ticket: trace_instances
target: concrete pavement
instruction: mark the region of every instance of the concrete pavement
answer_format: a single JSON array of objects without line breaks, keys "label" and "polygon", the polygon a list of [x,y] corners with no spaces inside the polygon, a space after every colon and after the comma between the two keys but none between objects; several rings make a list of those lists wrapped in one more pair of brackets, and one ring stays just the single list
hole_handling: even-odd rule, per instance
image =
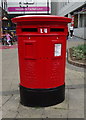
[{"label": "concrete pavement", "polygon": [[76,37],[72,36],[74,37],[72,38],[69,37],[67,41],[67,48],[70,48],[74,46],[77,47],[75,46],[80,45],[86,43],[86,40]]},{"label": "concrete pavement", "polygon": [[[36,107],[26,107],[21,105],[19,101],[20,100],[19,93],[19,74],[18,63],[18,59],[17,48],[13,49],[3,49],[2,54],[2,91],[2,114],[3,118],[65,118],[68,120],[68,118],[84,118],[84,76],[84,69],[79,67],[74,66],[67,63],[66,68],[66,76],[65,80],[66,86],[66,94],[65,101],[59,104],[49,107],[38,108]],[[67,40],[67,48],[74,46],[76,46],[79,44],[84,44],[84,40],[77,38],[74,37],[74,38]]]}]

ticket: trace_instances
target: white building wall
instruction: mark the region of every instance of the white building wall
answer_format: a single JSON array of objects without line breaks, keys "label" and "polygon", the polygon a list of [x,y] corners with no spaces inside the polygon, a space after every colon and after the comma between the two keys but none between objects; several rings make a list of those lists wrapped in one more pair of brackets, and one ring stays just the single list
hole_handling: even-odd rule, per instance
[{"label": "white building wall", "polygon": [[[70,3],[67,3],[67,5],[65,5],[64,7],[60,7],[61,5],[60,4],[62,4],[60,1],[58,4],[59,7],[58,8],[59,10],[58,10],[58,14],[59,16],[65,16],[67,14],[77,9],[77,8],[79,8],[80,6],[84,5],[84,2],[70,2]],[[60,5],[60,6],[59,6]]]},{"label": "white building wall", "polygon": [[[79,8],[85,4],[86,0],[82,1],[84,2],[72,2],[65,4],[64,4],[61,2],[58,3],[58,8],[57,15],[62,16],[68,15],[69,18],[71,18],[71,14],[69,14]],[[85,34],[86,28],[85,27],[81,27],[79,26],[80,24],[79,25],[80,19],[78,19],[78,28],[75,28],[74,31],[74,35],[81,38],[86,39],[86,35]],[[69,24],[68,27],[70,26]],[[79,15],[78,14],[78,16],[79,16]]]},{"label": "white building wall", "polygon": [[85,35],[86,28],[75,28],[74,31],[74,35],[79,37],[82,38],[86,39],[86,33]]}]

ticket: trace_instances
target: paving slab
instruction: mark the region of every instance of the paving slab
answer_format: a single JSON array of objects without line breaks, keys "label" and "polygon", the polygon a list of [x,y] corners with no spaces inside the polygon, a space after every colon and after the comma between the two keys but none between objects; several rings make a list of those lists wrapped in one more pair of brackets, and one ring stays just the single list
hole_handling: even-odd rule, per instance
[{"label": "paving slab", "polygon": [[8,118],[16,118],[17,112],[18,111],[9,110],[5,112],[7,113],[2,117],[5,118],[7,119]]},{"label": "paving slab", "polygon": [[[69,89],[69,110],[77,110],[75,111],[80,110],[82,110],[83,113],[84,107],[84,89]],[[78,114],[78,116],[79,116],[79,115]]]},{"label": "paving slab", "polygon": [[2,113],[3,118],[15,118],[17,114],[17,110],[19,105],[19,95],[14,95],[10,97],[9,101],[7,101],[3,106],[2,111],[3,115]]},{"label": "paving slab", "polygon": [[84,118],[84,110],[68,110],[68,118],[80,118],[78,119],[83,118]]},{"label": "paving slab", "polygon": [[32,107],[26,107],[20,104],[19,108],[18,109],[18,113],[16,117],[17,118],[42,118],[42,115],[44,111],[44,108],[42,108],[34,107],[36,108]]},{"label": "paving slab", "polygon": [[68,110],[62,109],[58,109],[50,107],[49,108],[45,108],[44,114],[41,116],[44,118],[67,118],[67,116]]},{"label": "paving slab", "polygon": [[84,85],[84,79],[85,75],[84,77],[84,72],[82,72],[71,70],[67,68],[66,69],[66,76],[65,80],[67,85],[71,85],[69,84],[73,85],[77,85],[82,84]]},{"label": "paving slab", "polygon": [[79,45],[84,44],[86,40],[78,38],[78,37],[73,36],[72,40],[69,36],[69,39],[67,41],[67,48],[75,47]]},{"label": "paving slab", "polygon": [[0,110],[0,120],[2,119],[2,110]]},{"label": "paving slab", "polygon": [[11,97],[11,95],[6,95],[8,96],[2,96],[2,105],[4,105],[8,100],[9,102],[9,100]]}]

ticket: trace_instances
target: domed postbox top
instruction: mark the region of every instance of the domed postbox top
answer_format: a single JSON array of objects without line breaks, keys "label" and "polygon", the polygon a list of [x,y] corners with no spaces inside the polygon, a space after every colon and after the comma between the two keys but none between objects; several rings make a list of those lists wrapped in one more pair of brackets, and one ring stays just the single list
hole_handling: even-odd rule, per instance
[{"label": "domed postbox top", "polygon": [[57,16],[53,15],[23,15],[25,16],[21,16],[13,18],[12,17],[12,22],[16,23],[28,21],[34,21],[32,22],[37,21],[53,21],[51,22],[56,21],[67,23],[71,22],[71,19],[66,17]]}]

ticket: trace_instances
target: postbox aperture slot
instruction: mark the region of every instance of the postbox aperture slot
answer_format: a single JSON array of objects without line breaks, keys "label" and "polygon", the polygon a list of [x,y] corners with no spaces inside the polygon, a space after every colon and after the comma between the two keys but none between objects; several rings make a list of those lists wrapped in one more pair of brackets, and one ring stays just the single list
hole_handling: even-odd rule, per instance
[{"label": "postbox aperture slot", "polygon": [[50,28],[50,32],[64,32],[64,28]]},{"label": "postbox aperture slot", "polygon": [[22,32],[38,32],[38,29],[36,28],[22,28]]},{"label": "postbox aperture slot", "polygon": [[32,43],[25,43],[25,45],[32,45]]}]

